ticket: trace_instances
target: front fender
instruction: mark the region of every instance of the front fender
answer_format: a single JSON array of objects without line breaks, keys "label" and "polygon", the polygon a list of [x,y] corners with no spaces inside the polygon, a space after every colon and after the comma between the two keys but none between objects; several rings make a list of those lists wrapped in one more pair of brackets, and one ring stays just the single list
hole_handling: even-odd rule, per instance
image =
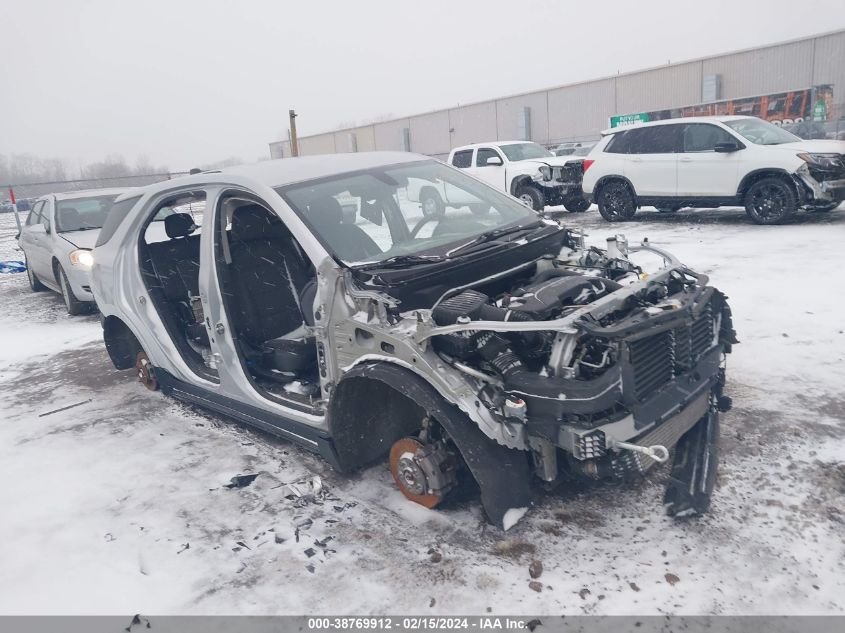
[{"label": "front fender", "polygon": [[505,519],[508,514],[508,524],[515,513],[520,516],[532,503],[531,472],[527,453],[505,447],[490,439],[459,409],[445,400],[430,384],[412,371],[392,363],[366,362],[356,366],[346,373],[336,386],[328,410],[328,422],[342,470],[352,470],[373,461],[387,452],[395,441],[419,428],[420,419],[390,419],[390,413],[402,413],[402,407],[384,402],[359,401],[355,398],[367,398],[367,391],[362,391],[363,381],[371,381],[388,387],[404,397],[442,426],[452,439],[480,488],[482,505],[490,521],[506,530]]}]

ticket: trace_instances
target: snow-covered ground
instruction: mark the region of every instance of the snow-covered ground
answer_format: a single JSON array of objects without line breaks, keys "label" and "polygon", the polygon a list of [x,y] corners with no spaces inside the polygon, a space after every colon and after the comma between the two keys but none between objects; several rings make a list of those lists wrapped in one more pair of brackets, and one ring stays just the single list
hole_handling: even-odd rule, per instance
[{"label": "snow-covered ground", "polygon": [[[789,226],[752,226],[740,210],[720,209],[665,216],[645,212],[627,224],[608,225],[594,211],[564,218],[585,228],[594,244],[616,231],[666,247],[729,294],[740,342],[729,359],[729,392],[736,408],[723,416],[721,472],[710,515],[681,523],[661,514],[662,471],[632,487],[607,485],[546,495],[521,523],[505,534],[485,524],[478,501],[459,502],[441,511],[428,511],[403,499],[383,465],[350,477],[337,476],[323,461],[293,446],[144,390],[129,372],[114,371],[102,346],[97,316],[67,317],[57,294],[30,292],[24,275],[0,275],[0,614],[328,613],[511,614],[828,614],[845,612],[845,283],[842,276],[845,207],[831,214],[802,215]],[[311,504],[297,500],[285,484],[302,481],[320,475],[325,492]],[[244,488],[224,488],[234,475],[258,472],[255,482]],[[541,561],[540,592],[529,587],[529,564]],[[0,216],[0,232],[7,234],[11,216]]]}]

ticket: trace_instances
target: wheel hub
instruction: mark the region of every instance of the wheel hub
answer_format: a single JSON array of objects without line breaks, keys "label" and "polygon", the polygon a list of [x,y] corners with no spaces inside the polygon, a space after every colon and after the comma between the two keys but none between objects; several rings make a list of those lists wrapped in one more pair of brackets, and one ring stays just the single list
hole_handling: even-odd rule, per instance
[{"label": "wheel hub", "polygon": [[389,466],[395,482],[405,497],[428,508],[432,508],[438,505],[444,497],[457,483],[454,465],[455,461],[443,442],[425,445],[415,438],[406,437],[399,440],[392,446],[389,459]]},{"label": "wheel hub", "polygon": [[145,352],[141,351],[137,353],[135,366],[139,380],[147,389],[154,391],[158,389],[158,384],[153,372],[153,368]]}]

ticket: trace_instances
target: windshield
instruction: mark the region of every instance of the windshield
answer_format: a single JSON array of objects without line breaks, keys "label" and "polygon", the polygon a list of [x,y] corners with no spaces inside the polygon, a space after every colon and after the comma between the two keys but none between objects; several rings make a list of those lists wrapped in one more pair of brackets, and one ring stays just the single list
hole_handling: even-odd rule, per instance
[{"label": "windshield", "polygon": [[501,145],[499,147],[505,154],[509,161],[515,162],[524,160],[544,158],[554,156],[554,154],[542,146],[536,143],[517,143],[513,144]]},{"label": "windshield", "polygon": [[796,142],[802,140],[793,134],[775,125],[760,119],[751,118],[726,121],[723,123],[752,143],[760,145],[773,145]]},{"label": "windshield", "polygon": [[85,197],[66,200],[58,200],[56,208],[56,232],[68,232],[101,228],[104,223],[112,202],[117,197],[117,193],[112,195]]},{"label": "windshield", "polygon": [[311,227],[329,251],[348,264],[383,262],[393,258],[411,258],[434,261],[450,257],[452,253],[485,234],[502,228],[537,224],[539,218],[535,212],[515,200],[460,172],[433,160],[379,168],[275,189]]}]

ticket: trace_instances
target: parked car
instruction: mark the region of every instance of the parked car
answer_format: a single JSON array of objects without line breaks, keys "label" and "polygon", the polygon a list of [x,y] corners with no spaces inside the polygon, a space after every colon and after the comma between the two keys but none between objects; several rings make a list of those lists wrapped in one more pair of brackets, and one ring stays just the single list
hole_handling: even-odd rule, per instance
[{"label": "parked car", "polygon": [[[285,159],[184,177],[127,193],[116,200],[95,247],[92,288],[103,317],[104,341],[116,369],[135,369],[144,386],[216,411],[312,449],[343,472],[385,459],[400,491],[410,500],[432,508],[463,484],[476,480],[489,520],[507,530],[531,505],[533,479],[554,485],[571,478],[625,478],[676,455],[665,502],[671,515],[705,511],[715,479],[719,408],[725,409],[723,357],[735,340],[725,296],[668,254],[645,245],[627,249],[621,237],[610,240],[608,250],[585,248],[582,238],[468,174],[423,156],[397,152],[370,152]],[[405,191],[413,178],[458,191],[490,209],[480,216],[465,205],[427,216]],[[150,236],[150,225],[161,212],[201,202],[206,216],[200,228],[189,213],[166,213],[166,240]],[[641,278],[626,252],[652,251],[666,259],[664,268]]]},{"label": "parked car", "polygon": [[845,118],[834,119],[824,122],[810,120],[784,125],[783,128],[799,137],[803,139],[820,139],[845,140]]},{"label": "parked car", "polygon": [[783,125],[783,129],[804,140],[820,139],[824,139],[828,138],[828,133],[824,123],[810,120]]},{"label": "parked car", "polygon": [[564,156],[583,157],[588,155],[595,143],[568,142],[560,144],[550,150],[555,156]]},{"label": "parked car", "polygon": [[[582,165],[580,160],[557,157],[538,143],[520,141],[480,143],[454,148],[447,159],[448,164],[463,170],[501,191],[513,195],[535,210],[542,210],[547,206],[564,205],[570,212],[582,212],[587,210],[591,204],[582,196],[581,187]],[[448,203],[437,191],[426,190],[421,192],[423,207],[439,214]]]},{"label": "parked car", "polygon": [[777,224],[787,219],[800,208],[821,212],[834,210],[845,197],[845,142],[829,140],[804,141],[780,127],[754,117],[725,116],[673,119],[608,130],[584,162],[583,190],[596,202],[603,217],[610,221],[630,220],[640,206],[653,206],[665,211],[675,211],[684,206],[713,207],[732,205],[744,206],[750,218],[758,224]]},{"label": "parked car", "polygon": [[113,200],[127,190],[123,188],[90,190],[46,195],[35,200],[18,237],[20,246],[24,253],[27,273],[32,291],[41,291],[49,288],[62,294],[68,314],[77,315],[95,308],[94,298],[91,292],[89,275],[92,264],[91,251]]}]

